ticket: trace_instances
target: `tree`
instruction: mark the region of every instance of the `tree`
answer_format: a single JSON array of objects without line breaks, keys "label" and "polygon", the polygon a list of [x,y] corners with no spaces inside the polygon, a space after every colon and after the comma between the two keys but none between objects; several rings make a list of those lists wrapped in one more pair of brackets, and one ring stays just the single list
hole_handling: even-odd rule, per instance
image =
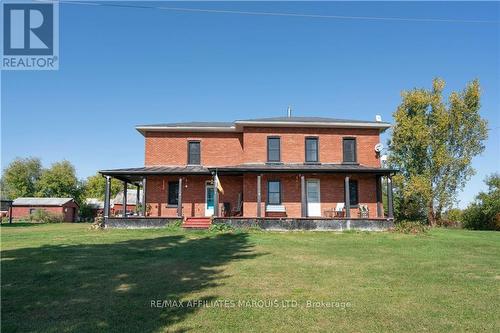
[{"label": "tree", "polygon": [[[90,176],[86,179],[85,184],[85,190],[84,192],[85,198],[97,198],[103,200],[105,195],[105,187],[106,181],[104,177],[98,173],[96,175]],[[111,197],[114,197],[119,192],[123,189],[123,183],[116,179],[111,179]]]},{"label": "tree", "polygon": [[63,160],[63,161],[54,163],[50,168],[43,171],[37,185],[37,195],[41,197],[73,197],[76,201],[81,202],[81,195],[82,185],[76,176],[75,168],[73,166],[69,161]]},{"label": "tree", "polygon": [[480,192],[476,197],[474,202],[468,206],[466,210],[463,213],[463,217],[464,227],[469,229],[486,230],[500,230],[500,174],[494,174],[485,180],[488,187],[488,192]]},{"label": "tree", "polygon": [[484,141],[487,137],[487,122],[479,116],[480,102],[480,86],[477,80],[468,83],[462,92],[452,92],[447,103],[443,101],[442,95],[445,84],[439,77],[433,81],[433,89],[414,89],[402,93],[402,102],[394,114],[395,123],[392,138],[389,144],[389,164],[401,171],[394,178],[397,196],[395,204],[398,214],[405,218],[426,218],[431,225],[435,225],[444,210],[452,206],[457,194],[474,173],[471,163],[473,157],[484,151]]},{"label": "tree", "polygon": [[1,181],[2,193],[2,198],[14,199],[20,197],[31,197],[36,195],[36,184],[40,177],[42,172],[42,167],[40,159],[36,158],[17,158],[11,162],[3,172]]}]

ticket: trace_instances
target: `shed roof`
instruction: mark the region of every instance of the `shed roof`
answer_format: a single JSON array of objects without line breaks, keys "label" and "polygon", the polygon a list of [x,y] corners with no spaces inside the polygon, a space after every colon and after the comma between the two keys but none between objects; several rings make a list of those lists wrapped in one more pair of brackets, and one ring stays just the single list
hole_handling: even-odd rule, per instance
[{"label": "shed roof", "polygon": [[13,206],[62,206],[65,204],[75,200],[72,198],[66,198],[46,197],[42,198],[34,197],[22,197],[15,199],[13,202]]},{"label": "shed roof", "polygon": [[[136,205],[137,203],[137,194],[136,190],[132,189],[128,189],[127,192],[127,205]],[[123,191],[119,191],[113,200],[113,204],[122,204],[123,202]],[[139,200],[142,201],[142,199],[143,191],[141,190],[140,189]]]}]

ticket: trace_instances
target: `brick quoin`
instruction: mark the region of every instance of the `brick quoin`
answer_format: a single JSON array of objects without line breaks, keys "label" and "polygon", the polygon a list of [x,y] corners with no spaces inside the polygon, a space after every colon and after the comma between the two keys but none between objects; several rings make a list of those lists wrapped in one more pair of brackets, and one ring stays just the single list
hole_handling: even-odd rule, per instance
[{"label": "brick quoin", "polygon": [[[277,136],[281,137],[281,163],[305,163],[305,137],[315,137],[319,138],[319,162],[341,164],[343,158],[342,141],[345,137],[356,138],[357,161],[360,165],[379,168],[380,160],[373,147],[380,142],[379,129],[345,128],[245,127],[243,133],[209,132],[145,132],[145,166],[171,165],[182,166],[187,164],[188,141],[197,140],[201,142],[201,166],[227,166],[248,163],[267,163],[267,136]],[[254,218],[257,214],[257,174],[246,174],[242,176],[219,176],[224,192],[219,194],[220,212],[224,203],[229,203],[231,210],[237,206],[239,192],[243,199],[243,216]],[[267,179],[280,179],[282,186],[282,202],[285,207],[287,217],[301,217],[301,199],[300,174],[262,174],[262,199],[261,208],[262,216],[266,216]],[[205,184],[212,181],[212,177],[208,175],[198,176],[182,176],[182,216],[205,216]],[[179,176],[149,176],[147,180],[147,202],[150,207],[150,216],[172,217],[177,215],[177,207],[167,205],[168,181],[179,181]],[[335,208],[338,203],[344,203],[344,174],[305,174],[306,179],[320,179],[321,212]],[[367,204],[371,217],[376,217],[377,208],[376,193],[376,177],[372,174],[349,174],[350,178],[358,181],[359,204]],[[358,210],[357,206],[351,208],[351,216],[356,218]]]}]

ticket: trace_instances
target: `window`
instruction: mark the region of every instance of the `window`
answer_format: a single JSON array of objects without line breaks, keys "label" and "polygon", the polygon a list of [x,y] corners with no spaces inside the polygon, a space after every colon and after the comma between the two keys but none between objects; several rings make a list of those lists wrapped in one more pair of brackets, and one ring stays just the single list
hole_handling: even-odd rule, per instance
[{"label": "window", "polygon": [[267,140],[268,161],[269,162],[280,162],[280,138],[278,137],[268,137]]},{"label": "window", "polygon": [[281,185],[280,181],[276,180],[270,181],[272,180],[268,181],[267,194],[268,205],[280,205],[281,203]]},{"label": "window", "polygon": [[344,138],[343,141],[343,162],[346,163],[356,163],[357,160],[356,155],[356,139],[354,138]]},{"label": "window", "polygon": [[358,193],[358,181],[356,180],[349,180],[349,192],[350,204],[351,206],[355,206],[359,204]]},{"label": "window", "polygon": [[318,138],[306,138],[305,141],[305,158],[306,162],[318,162]]},{"label": "window", "polygon": [[168,205],[178,205],[179,184],[177,181],[169,181],[168,184]]},{"label": "window", "polygon": [[188,144],[188,164],[193,165],[199,165],[200,163],[200,142],[198,141],[189,141]]}]

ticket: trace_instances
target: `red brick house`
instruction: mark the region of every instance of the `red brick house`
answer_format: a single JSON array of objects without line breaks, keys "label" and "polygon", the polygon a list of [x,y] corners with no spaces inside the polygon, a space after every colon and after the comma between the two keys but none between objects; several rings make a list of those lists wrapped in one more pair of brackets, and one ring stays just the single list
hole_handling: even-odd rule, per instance
[{"label": "red brick house", "polygon": [[[275,218],[300,219],[392,219],[392,187],[390,177],[396,171],[380,167],[380,133],[390,127],[389,123],[377,121],[363,121],[310,117],[280,117],[227,122],[201,122],[143,125],[135,127],[145,138],[145,167],[108,170],[102,170],[101,174],[107,177],[108,191],[111,176],[144,189],[145,195],[142,199],[145,217],[176,217],[202,217],[252,219]],[[381,179],[387,177],[389,203],[387,213],[383,212]],[[109,217],[109,196],[107,201]]]},{"label": "red brick house", "polygon": [[22,197],[14,200],[12,204],[12,219],[29,219],[30,215],[34,213],[37,210],[43,210],[52,214],[62,216],[64,222],[75,222],[78,215],[78,205],[73,198],[46,198]]}]

